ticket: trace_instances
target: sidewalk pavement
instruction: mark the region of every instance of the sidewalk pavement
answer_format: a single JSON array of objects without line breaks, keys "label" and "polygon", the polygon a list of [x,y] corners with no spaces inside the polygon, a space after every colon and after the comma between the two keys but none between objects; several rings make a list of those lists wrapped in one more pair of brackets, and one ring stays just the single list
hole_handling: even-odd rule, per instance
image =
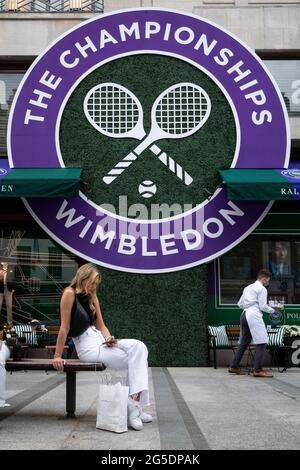
[{"label": "sidewalk pavement", "polygon": [[300,449],[300,368],[288,369],[285,373],[274,372],[274,378],[254,378],[250,376],[238,376],[228,374],[227,369],[197,368],[153,368],[149,370],[150,382],[150,392],[152,404],[148,410],[154,417],[153,423],[145,424],[142,431],[130,430],[126,433],[118,434],[95,429],[98,385],[101,372],[81,372],[77,374],[77,404],[76,419],[65,419],[65,375],[54,372],[44,373],[39,371],[7,373],[7,398],[12,407],[0,409],[0,450],[22,449],[131,450],[187,450],[218,449]]}]

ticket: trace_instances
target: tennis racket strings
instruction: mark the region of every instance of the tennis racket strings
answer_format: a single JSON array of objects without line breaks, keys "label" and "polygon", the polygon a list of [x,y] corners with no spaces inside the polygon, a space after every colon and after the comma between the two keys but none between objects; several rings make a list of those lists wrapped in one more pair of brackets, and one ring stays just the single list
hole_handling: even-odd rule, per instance
[{"label": "tennis racket strings", "polygon": [[85,114],[91,124],[99,131],[111,137],[128,137],[128,135],[138,125],[142,111],[142,107],[133,94],[124,87],[111,83],[105,83],[95,87],[87,94],[84,105]]},{"label": "tennis racket strings", "polygon": [[155,117],[157,124],[161,130],[168,134],[177,134],[180,136],[194,130],[196,126],[204,120],[208,112],[209,102],[207,98],[207,95],[201,88],[191,84],[183,84],[172,88],[165,94],[161,98],[156,107]]}]

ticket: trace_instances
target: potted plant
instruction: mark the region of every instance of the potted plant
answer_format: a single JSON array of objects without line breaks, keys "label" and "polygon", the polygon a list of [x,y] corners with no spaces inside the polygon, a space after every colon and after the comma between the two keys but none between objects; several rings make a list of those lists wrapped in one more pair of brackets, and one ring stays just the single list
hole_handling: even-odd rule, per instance
[{"label": "potted plant", "polygon": [[285,326],[284,328],[284,332],[283,341],[284,345],[288,346],[292,345],[293,341],[296,339],[300,339],[300,326],[292,325],[290,326]]}]

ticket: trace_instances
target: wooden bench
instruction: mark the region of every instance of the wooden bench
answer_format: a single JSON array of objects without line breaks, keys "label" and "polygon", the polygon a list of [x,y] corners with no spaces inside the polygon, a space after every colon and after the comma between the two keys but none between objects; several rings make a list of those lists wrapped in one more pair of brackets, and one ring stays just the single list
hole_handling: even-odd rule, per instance
[{"label": "wooden bench", "polygon": [[[45,348],[48,352],[48,354],[51,359],[52,356],[52,358],[54,357],[54,353],[56,348],[56,345],[45,345]],[[68,350],[69,346],[65,345],[64,348],[64,350]]]},{"label": "wooden bench", "polygon": [[[60,329],[60,325],[46,325],[47,331],[36,331],[38,344],[43,346],[48,352],[49,358],[52,358],[56,347],[57,338],[59,334]],[[64,345],[64,350],[66,350],[70,347],[68,345]]]},{"label": "wooden bench", "polygon": [[43,332],[37,332],[38,336],[38,342],[40,343],[44,343],[45,347],[48,348],[52,347],[55,348],[60,328],[60,325],[46,325],[47,331]]},{"label": "wooden bench", "polygon": [[[64,369],[66,376],[66,418],[75,418],[76,402],[76,373],[82,371],[101,371],[105,370],[105,366],[101,363],[96,363],[82,362],[76,359],[71,359],[66,362]],[[6,370],[10,372],[23,370],[30,371],[34,370],[49,371],[55,370],[50,359],[32,359],[26,358],[19,361],[14,361],[10,358],[6,363]]]}]

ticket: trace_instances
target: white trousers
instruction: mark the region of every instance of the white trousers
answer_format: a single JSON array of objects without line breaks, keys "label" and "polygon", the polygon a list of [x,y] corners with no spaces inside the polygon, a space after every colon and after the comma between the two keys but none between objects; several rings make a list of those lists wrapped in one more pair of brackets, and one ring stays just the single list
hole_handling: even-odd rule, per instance
[{"label": "white trousers", "polygon": [[1,313],[3,302],[4,297],[5,299],[7,315],[7,323],[12,323],[13,321],[12,306],[13,296],[13,292],[9,291],[6,286],[4,289],[4,293],[0,293],[0,313]]},{"label": "white trousers", "polygon": [[148,350],[144,343],[138,340],[132,339],[120,339],[115,346],[111,347],[102,344],[105,340],[101,332],[94,327],[90,327],[81,335],[73,339],[79,359],[85,362],[102,362],[106,367],[118,370],[127,368],[128,374],[129,396],[141,391],[140,398],[140,405],[149,405],[148,374]]},{"label": "white trousers", "polygon": [[10,353],[9,349],[4,342],[2,342],[2,346],[0,352],[0,407],[2,407],[5,403],[6,379],[6,373],[5,364],[10,355]]}]

